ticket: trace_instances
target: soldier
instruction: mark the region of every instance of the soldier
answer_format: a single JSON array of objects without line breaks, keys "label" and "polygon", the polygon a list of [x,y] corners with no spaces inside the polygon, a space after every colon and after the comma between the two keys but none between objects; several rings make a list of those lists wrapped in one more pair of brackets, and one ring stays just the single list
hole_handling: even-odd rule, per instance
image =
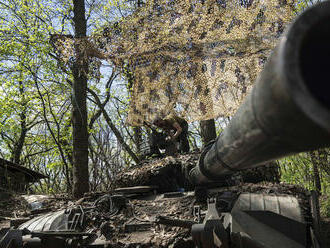
[{"label": "soldier", "polygon": [[151,154],[155,154],[161,157],[162,155],[159,149],[166,149],[166,148],[168,145],[166,141],[166,134],[160,133],[158,132],[154,129],[152,129],[152,131],[150,135],[150,152]]},{"label": "soldier", "polygon": [[145,120],[144,125],[151,129],[151,133],[148,133],[148,136],[149,152],[147,156],[158,157],[163,157],[163,155],[160,151],[161,148],[161,150],[165,150],[165,154],[168,155],[172,155],[175,153],[175,149],[173,147],[175,146],[173,142],[166,140],[167,135],[166,133],[157,131],[154,127],[147,122]]},{"label": "soldier", "polygon": [[189,152],[188,131],[188,123],[182,118],[174,114],[171,114],[164,118],[156,118],[156,120],[152,123],[156,126],[165,130],[168,134],[167,140],[177,143],[179,143],[179,152]]}]

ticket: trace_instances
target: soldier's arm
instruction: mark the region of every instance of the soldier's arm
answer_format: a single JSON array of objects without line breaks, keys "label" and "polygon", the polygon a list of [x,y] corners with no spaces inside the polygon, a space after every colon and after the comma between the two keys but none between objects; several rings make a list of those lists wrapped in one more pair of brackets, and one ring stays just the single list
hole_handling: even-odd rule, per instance
[{"label": "soldier's arm", "polygon": [[175,122],[174,121],[173,126],[176,130],[175,134],[172,136],[172,140],[174,140],[181,134],[182,130],[182,129],[179,123],[177,122]]}]

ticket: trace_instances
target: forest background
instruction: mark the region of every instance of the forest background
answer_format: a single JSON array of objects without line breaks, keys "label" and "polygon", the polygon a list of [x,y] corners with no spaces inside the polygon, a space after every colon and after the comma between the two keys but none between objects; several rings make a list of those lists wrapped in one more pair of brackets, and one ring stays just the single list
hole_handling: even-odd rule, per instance
[{"label": "forest background", "polygon": [[[94,191],[106,191],[115,177],[123,168],[139,162],[142,144],[147,141],[148,129],[131,127],[126,124],[130,95],[129,96],[130,74],[119,70],[115,65],[103,60],[101,66],[95,61],[89,61],[86,65],[92,74],[85,78],[72,67],[68,67],[55,52],[51,39],[53,34],[71,35],[75,37],[82,37],[90,35],[101,27],[112,24],[130,15],[145,3],[141,0],[90,0],[86,1],[44,0],[0,0],[0,157],[9,160],[45,174],[49,177],[33,186],[33,192],[52,194],[62,192],[74,193],[78,196],[87,190]],[[319,150],[300,154],[277,161],[280,167],[282,182],[300,185],[309,189],[314,189],[322,194],[321,213],[330,218],[330,149]],[[213,120],[189,123],[189,140],[192,150],[199,150],[207,140],[210,130],[219,134],[228,123],[230,118],[220,118]],[[299,13],[308,6],[319,1],[303,0],[296,5],[295,15]],[[84,117],[87,124],[84,131],[74,128],[83,125]],[[87,189],[79,189],[79,183],[87,185]],[[78,142],[83,147],[74,148]],[[87,166],[77,167],[81,162]],[[82,80],[85,84],[76,85]],[[88,141],[84,143],[81,137]],[[84,182],[89,181],[89,185]]]}]

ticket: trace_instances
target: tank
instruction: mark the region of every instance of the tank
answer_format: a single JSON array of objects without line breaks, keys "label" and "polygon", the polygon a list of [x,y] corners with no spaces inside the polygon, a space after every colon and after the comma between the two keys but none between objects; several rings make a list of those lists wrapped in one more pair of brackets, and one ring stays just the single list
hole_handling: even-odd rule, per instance
[{"label": "tank", "polygon": [[0,247],[55,247],[144,247],[257,248],[276,248],[280,247],[301,248],[322,248],[319,233],[318,201],[316,192],[305,192],[292,186],[285,187],[282,183],[269,188],[254,184],[225,187],[221,184],[237,172],[263,165],[272,160],[292,154],[329,146],[330,142],[330,100],[328,93],[330,89],[327,71],[330,66],[330,1],[325,1],[314,6],[298,16],[285,33],[279,44],[270,57],[263,71],[258,78],[256,84],[227,127],[215,141],[206,146],[199,157],[198,164],[188,172],[190,184],[195,186],[195,192],[186,192],[182,188],[177,192],[165,193],[160,195],[154,193],[157,188],[149,186],[116,189],[108,195],[102,196],[93,202],[41,216],[24,223],[16,229],[6,230],[0,233]]}]

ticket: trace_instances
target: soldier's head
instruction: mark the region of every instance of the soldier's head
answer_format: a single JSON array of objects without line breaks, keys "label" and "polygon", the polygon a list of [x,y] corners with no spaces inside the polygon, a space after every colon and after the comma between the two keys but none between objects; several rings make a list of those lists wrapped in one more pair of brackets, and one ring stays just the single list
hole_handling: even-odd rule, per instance
[{"label": "soldier's head", "polygon": [[158,127],[162,128],[166,126],[166,121],[159,117],[157,117],[153,122],[154,125]]}]

